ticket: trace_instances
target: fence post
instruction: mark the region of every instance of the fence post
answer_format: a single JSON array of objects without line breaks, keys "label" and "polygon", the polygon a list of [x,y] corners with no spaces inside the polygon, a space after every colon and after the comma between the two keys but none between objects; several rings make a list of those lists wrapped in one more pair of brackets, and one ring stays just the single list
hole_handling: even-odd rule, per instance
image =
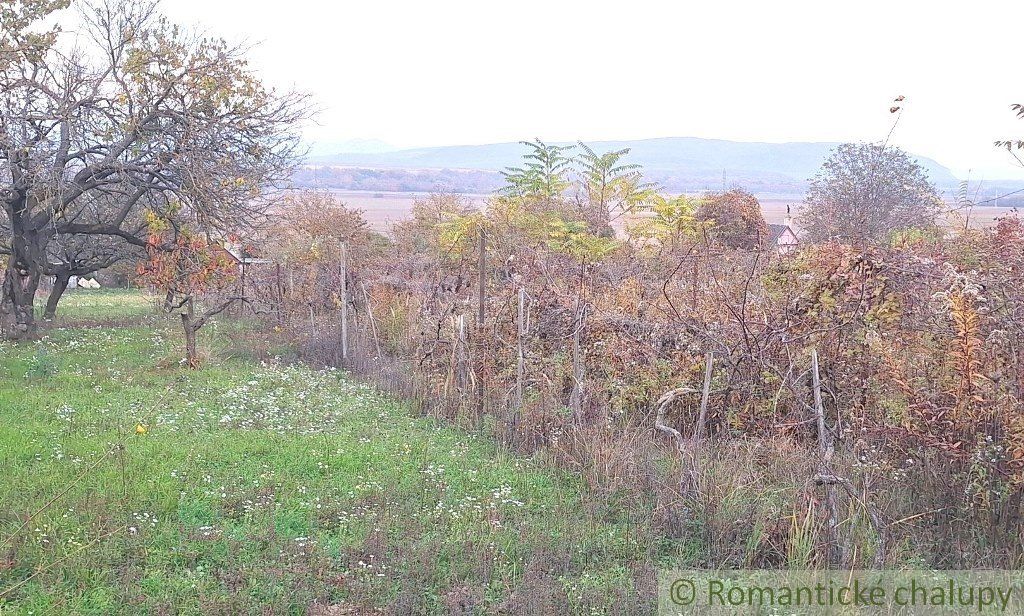
[{"label": "fence post", "polygon": [[279,326],[283,325],[283,315],[284,293],[281,272],[281,266],[279,262],[275,263],[276,269],[277,310],[277,314]]},{"label": "fence post", "polygon": [[372,309],[371,299],[366,286],[364,282],[361,285],[367,309],[367,313],[371,326],[372,335],[373,335],[377,359],[381,359],[381,350],[379,340],[378,331]]},{"label": "fence post", "polygon": [[525,289],[520,286],[518,301],[517,326],[517,373],[515,406],[517,413],[522,409],[524,402],[524,382],[525,372],[524,349],[524,339],[526,331],[524,318],[525,314],[525,306],[526,296]]},{"label": "fence post", "polygon": [[348,360],[348,296],[347,273],[347,245],[342,241],[341,248],[340,277],[341,279],[341,346],[342,359],[344,363]]},{"label": "fence post", "polygon": [[696,440],[702,440],[705,434],[707,419],[707,414],[713,368],[713,352],[707,352],[705,360],[705,371],[700,408],[698,421],[694,435]]},{"label": "fence post", "polygon": [[482,417],[485,409],[485,384],[484,373],[485,369],[484,352],[486,346],[484,341],[486,310],[486,241],[485,231],[481,227],[479,235],[478,278],[477,353],[478,366],[477,383],[477,405],[478,417]]},{"label": "fence post", "polygon": [[456,358],[456,380],[457,388],[460,393],[460,403],[463,401],[462,392],[469,382],[467,349],[466,320],[464,314],[459,314],[456,320],[456,328],[454,348],[453,352],[457,353]]},{"label": "fence post", "polygon": [[[812,381],[815,411],[817,422],[820,458],[819,467],[819,477],[832,476],[828,467],[834,452],[832,438],[826,422],[821,392],[818,355],[815,348],[812,352]],[[829,516],[828,523],[828,566],[832,567],[841,565],[843,558],[843,550],[839,543],[838,533],[839,517],[839,509],[837,489],[835,483],[826,483],[826,502]]]},{"label": "fence post", "polygon": [[239,262],[240,284],[240,304],[238,311],[239,316],[244,316],[244,312],[246,303],[245,291],[246,292],[245,286],[246,265],[243,260]]},{"label": "fence post", "polygon": [[585,367],[582,354],[581,341],[581,334],[586,318],[587,305],[580,298],[572,341],[572,361],[574,385],[569,397],[569,407],[577,417],[583,412],[585,389],[584,385],[585,377]]}]

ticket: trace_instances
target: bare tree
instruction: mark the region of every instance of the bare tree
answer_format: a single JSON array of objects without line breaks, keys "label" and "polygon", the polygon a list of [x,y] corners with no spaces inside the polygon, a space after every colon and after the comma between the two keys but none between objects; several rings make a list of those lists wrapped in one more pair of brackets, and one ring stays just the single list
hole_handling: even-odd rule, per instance
[{"label": "bare tree", "polygon": [[941,201],[923,168],[900,149],[880,144],[844,144],[837,147],[812,181],[799,222],[811,241],[836,240],[855,245],[875,244],[886,240],[893,231],[915,228],[934,228],[941,209]]},{"label": "bare tree", "polygon": [[85,277],[124,261],[140,261],[146,257],[145,250],[116,236],[94,235],[78,235],[58,236],[50,243],[47,262],[41,272],[53,278],[53,283],[45,305],[43,319],[49,320],[54,318],[60,301],[68,287],[72,277]]},{"label": "bare tree", "polygon": [[296,156],[298,124],[308,115],[305,95],[270,91],[247,69],[243,50],[218,40],[189,35],[158,16],[152,2],[108,2],[84,5],[83,36],[68,42],[57,32],[42,38],[31,30],[32,23],[60,8],[62,3],[27,3],[39,11],[4,29],[0,70],[0,203],[9,233],[7,267],[4,275],[0,310],[8,334],[19,337],[33,334],[33,299],[56,238],[75,236],[119,238],[127,245],[146,247],[146,212],[192,225],[210,234],[257,225],[269,202],[263,195],[288,177]]}]

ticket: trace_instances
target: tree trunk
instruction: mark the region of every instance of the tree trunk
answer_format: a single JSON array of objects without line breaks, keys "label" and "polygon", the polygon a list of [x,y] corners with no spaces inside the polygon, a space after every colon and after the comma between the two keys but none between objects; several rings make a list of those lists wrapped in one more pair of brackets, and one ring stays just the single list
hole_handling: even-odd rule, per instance
[{"label": "tree trunk", "polygon": [[34,317],[34,298],[39,284],[41,263],[45,262],[45,236],[41,235],[32,225],[26,214],[28,210],[28,196],[22,192],[16,199],[7,201],[5,207],[9,225],[11,252],[7,260],[7,265],[0,291],[0,327],[5,335],[14,339],[25,339],[34,336],[36,329]]},{"label": "tree trunk", "polygon": [[197,329],[194,323],[194,305],[193,301],[190,297],[181,308],[181,318],[185,339],[186,363],[191,368],[198,368],[199,362],[197,347]]},{"label": "tree trunk", "polygon": [[71,277],[69,273],[59,273],[55,276],[55,280],[47,301],[44,314],[44,320],[51,320],[55,318],[57,309],[59,302],[67,288]]},{"label": "tree trunk", "polygon": [[34,336],[36,329],[34,314],[34,298],[38,287],[40,276],[38,270],[16,255],[11,255],[4,275],[0,300],[0,322],[5,335],[14,339],[26,339]]}]

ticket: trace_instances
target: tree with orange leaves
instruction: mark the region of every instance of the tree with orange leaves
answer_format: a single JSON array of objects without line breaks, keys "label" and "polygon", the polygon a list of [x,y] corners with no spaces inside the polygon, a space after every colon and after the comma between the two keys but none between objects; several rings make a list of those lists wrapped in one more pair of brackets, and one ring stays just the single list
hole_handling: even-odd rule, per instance
[{"label": "tree with orange leaves", "polygon": [[138,266],[138,273],[150,286],[165,295],[164,308],[169,312],[177,311],[180,315],[185,341],[185,361],[190,368],[198,368],[197,332],[214,316],[224,311],[241,298],[231,297],[218,301],[197,315],[197,298],[211,291],[225,288],[235,277],[235,265],[227,251],[210,241],[209,237],[150,212],[147,215],[148,230],[147,247],[149,259]]}]

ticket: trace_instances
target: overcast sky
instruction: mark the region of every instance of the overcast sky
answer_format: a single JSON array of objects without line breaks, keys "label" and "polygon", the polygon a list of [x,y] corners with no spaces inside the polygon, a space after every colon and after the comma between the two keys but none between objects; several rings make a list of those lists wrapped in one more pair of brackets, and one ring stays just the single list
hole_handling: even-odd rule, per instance
[{"label": "overcast sky", "polygon": [[865,0],[842,2],[623,0],[617,2],[544,0],[322,1],[164,0],[163,9],[175,20],[233,40],[253,42],[252,62],[271,84],[311,91],[322,111],[307,135],[320,142],[372,137],[402,147],[511,141],[536,137],[551,141],[690,136],[750,141],[878,141],[884,139],[894,121],[888,110],[895,95],[906,95],[906,109],[891,142],[951,167],[960,177],[1024,179],[1024,170],[991,145],[996,138],[1024,136],[1024,120],[1015,120],[1008,105],[1024,101],[1019,32],[1024,14],[1024,2],[976,0],[972,2]]}]

